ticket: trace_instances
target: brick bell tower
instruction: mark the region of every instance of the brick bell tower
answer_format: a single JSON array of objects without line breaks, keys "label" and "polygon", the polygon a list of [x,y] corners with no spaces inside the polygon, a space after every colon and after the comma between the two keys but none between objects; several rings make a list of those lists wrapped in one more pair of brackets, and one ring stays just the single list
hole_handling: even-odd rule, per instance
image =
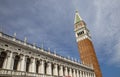
[{"label": "brick bell tower", "polygon": [[75,16],[74,24],[74,28],[76,39],[78,45],[78,49],[80,54],[80,56],[82,63],[89,66],[93,66],[95,73],[96,77],[102,77],[102,75],[98,61],[96,55],[94,48],[92,43],[91,38],[89,31],[86,26],[86,24],[82,19],[79,14],[78,11],[76,11]]}]

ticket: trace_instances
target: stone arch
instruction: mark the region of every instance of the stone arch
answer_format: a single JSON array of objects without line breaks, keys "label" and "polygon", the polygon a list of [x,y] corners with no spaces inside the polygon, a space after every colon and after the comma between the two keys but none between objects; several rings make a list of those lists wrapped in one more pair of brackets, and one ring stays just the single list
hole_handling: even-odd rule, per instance
[{"label": "stone arch", "polygon": [[7,56],[7,53],[5,52],[1,52],[0,57],[0,68],[3,68],[3,65]]},{"label": "stone arch", "polygon": [[71,69],[72,73],[72,77],[74,73],[73,74],[74,71],[72,70],[75,68]]},{"label": "stone arch", "polygon": [[30,62],[31,64],[31,59],[28,57],[26,60],[26,72],[29,72]]},{"label": "stone arch", "polygon": [[45,70],[44,71],[45,74],[47,74],[47,68],[48,66],[46,61],[45,60],[44,66]]},{"label": "stone arch", "polygon": [[20,60],[20,56],[18,55],[16,55],[14,59],[13,71],[14,70],[18,70],[18,65]]},{"label": "stone arch", "polygon": [[81,71],[81,73],[82,77],[83,77],[83,71]]},{"label": "stone arch", "polygon": [[40,73],[39,72],[40,61],[38,60],[36,60],[36,73]]},{"label": "stone arch", "polygon": [[68,77],[70,74],[70,69],[69,66],[67,72],[68,70]]},{"label": "stone arch", "polygon": [[58,70],[58,77],[60,75],[60,71],[59,73],[60,69],[60,66],[59,63],[57,68]]},{"label": "stone arch", "polygon": [[53,62],[51,66],[52,70],[52,74],[53,76],[54,69],[55,67]]},{"label": "stone arch", "polygon": [[78,72],[79,76],[81,74],[79,69]]},{"label": "stone arch", "polygon": [[63,76],[65,76],[65,66],[63,66]]}]

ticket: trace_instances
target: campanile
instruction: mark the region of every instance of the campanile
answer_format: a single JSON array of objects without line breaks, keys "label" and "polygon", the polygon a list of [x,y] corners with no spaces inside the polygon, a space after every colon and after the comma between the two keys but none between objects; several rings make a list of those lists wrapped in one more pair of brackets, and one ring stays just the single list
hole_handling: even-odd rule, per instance
[{"label": "campanile", "polygon": [[99,64],[97,58],[94,48],[92,43],[91,38],[89,31],[86,26],[86,24],[80,16],[78,12],[79,11],[76,11],[75,16],[74,24],[74,28],[76,39],[78,45],[79,55],[80,53],[80,58],[82,63],[89,66],[93,66],[96,77],[102,77],[102,75]]}]

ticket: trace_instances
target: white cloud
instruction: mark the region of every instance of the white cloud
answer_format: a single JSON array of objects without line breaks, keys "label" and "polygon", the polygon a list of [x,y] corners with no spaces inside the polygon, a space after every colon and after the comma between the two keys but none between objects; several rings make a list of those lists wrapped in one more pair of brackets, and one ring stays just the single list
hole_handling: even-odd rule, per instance
[{"label": "white cloud", "polygon": [[109,59],[109,63],[113,64],[111,65],[115,65],[119,67],[120,67],[120,37],[116,44],[113,48],[114,48],[114,51],[112,53],[112,57],[110,61]]},{"label": "white cloud", "polygon": [[119,41],[120,37],[120,33],[119,35],[120,27],[120,14],[119,16],[120,12],[119,8],[120,6],[120,1],[118,0],[96,0],[98,1],[94,1],[94,3],[96,7],[96,17],[95,21],[96,19],[95,23],[96,22],[93,28],[93,32],[94,34],[96,39],[98,39],[95,41],[99,41],[99,45],[97,45],[101,47],[105,49],[100,49],[104,51],[97,50],[102,54],[103,53],[105,54],[102,56],[108,56],[103,58],[105,59],[103,60],[108,60],[108,63],[111,64],[120,64],[120,39]]}]

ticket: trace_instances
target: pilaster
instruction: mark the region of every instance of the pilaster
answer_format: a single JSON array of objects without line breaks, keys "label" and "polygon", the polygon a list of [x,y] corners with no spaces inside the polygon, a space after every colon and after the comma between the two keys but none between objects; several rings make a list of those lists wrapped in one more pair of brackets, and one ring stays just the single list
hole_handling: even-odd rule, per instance
[{"label": "pilaster", "polygon": [[40,65],[38,69],[39,69],[39,73],[41,74],[45,74],[45,63],[42,59],[40,62]]},{"label": "pilaster", "polygon": [[79,77],[79,71],[77,69],[76,77]]},{"label": "pilaster", "polygon": [[82,77],[82,71],[80,71],[80,77]]},{"label": "pilaster", "polygon": [[68,69],[69,68],[65,67],[65,71],[63,72],[65,72],[65,76],[68,76]]},{"label": "pilaster", "polygon": [[72,77],[72,70],[73,69],[69,68],[69,76]]},{"label": "pilaster", "polygon": [[54,64],[53,71],[53,75],[58,76],[58,65],[56,64]]},{"label": "pilaster", "polygon": [[31,58],[30,71],[31,72],[35,73],[36,71],[36,65],[35,58]]},{"label": "pilaster", "polygon": [[60,65],[59,72],[59,76],[63,76],[63,67],[64,66]]},{"label": "pilaster", "polygon": [[76,73],[74,68],[73,71],[73,77],[76,77]]},{"label": "pilaster", "polygon": [[52,71],[51,64],[50,62],[47,62],[47,67],[46,71],[47,69],[46,74],[48,75],[52,75]]},{"label": "pilaster", "polygon": [[20,58],[20,71],[26,71],[26,59],[25,55],[21,55]]},{"label": "pilaster", "polygon": [[85,77],[85,75],[84,70],[82,73],[83,77]]},{"label": "pilaster", "polygon": [[8,53],[7,51],[7,56],[4,63],[4,68],[7,69],[11,69],[12,71],[14,62],[13,53],[9,51]]}]

